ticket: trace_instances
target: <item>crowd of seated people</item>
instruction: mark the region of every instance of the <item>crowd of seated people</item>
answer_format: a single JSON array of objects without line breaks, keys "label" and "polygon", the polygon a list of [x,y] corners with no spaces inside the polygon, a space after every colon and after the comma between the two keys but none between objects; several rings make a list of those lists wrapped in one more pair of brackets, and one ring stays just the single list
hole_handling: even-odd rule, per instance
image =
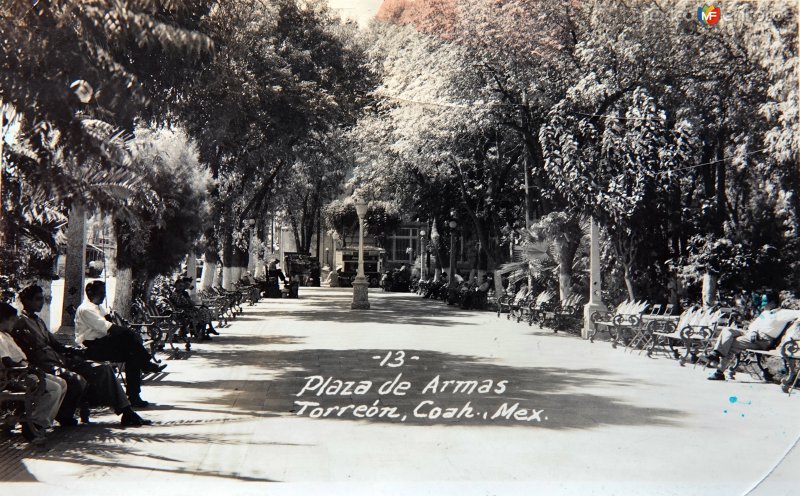
[{"label": "crowd of seated people", "polygon": [[[65,344],[54,335],[39,316],[45,301],[43,289],[37,285],[27,286],[15,296],[22,309],[21,313],[12,305],[0,301],[0,371],[17,374],[23,380],[8,387],[17,387],[32,396],[30,405],[20,418],[22,435],[31,443],[40,444],[45,441],[47,432],[56,422],[60,428],[70,428],[91,422],[91,407],[110,407],[120,418],[120,425],[127,427],[148,425],[152,422],[143,418],[135,410],[148,408],[151,404],[141,397],[143,373],[160,373],[167,365],[155,362],[154,353],[144,346],[141,332],[128,327],[126,321],[116,316],[105,307],[106,287],[102,281],[92,281],[85,285],[85,298],[74,314],[75,332],[73,345]],[[180,316],[181,322],[193,327],[207,339],[219,334],[213,325],[214,313],[199,300],[195,300],[190,293],[194,280],[180,275],[170,289],[162,288],[155,291],[171,303]],[[245,297],[254,302],[273,287],[269,285],[262,291],[260,281],[246,274],[235,291],[221,293],[236,299],[235,304]],[[267,277],[283,278],[279,269],[271,267]],[[124,386],[118,377],[116,366],[125,373]]]},{"label": "crowd of seated people", "polygon": [[487,305],[487,298],[492,288],[492,280],[489,275],[485,274],[479,278],[475,276],[468,281],[457,272],[453,275],[454,281],[452,287],[446,272],[442,272],[438,280],[433,277],[422,278],[414,282],[412,286],[416,288],[417,293],[428,299],[440,299],[452,305],[457,305],[465,309],[484,309]]},{"label": "crowd of seated people", "polygon": [[[90,423],[90,407],[111,407],[120,418],[121,426],[142,426],[152,423],[138,415],[134,408],[146,408],[149,404],[140,397],[142,372],[153,372],[162,370],[164,366],[153,363],[132,330],[109,323],[105,318],[108,314],[102,306],[97,284],[89,283],[86,288],[87,304],[81,306],[76,314],[76,335],[78,346],[65,345],[58,340],[39,316],[44,304],[43,289],[37,285],[26,286],[17,297],[24,310],[18,316],[17,309],[6,303],[0,303],[0,331],[3,335],[3,345],[0,349],[3,367],[26,367],[32,380],[38,380],[42,385],[36,389],[32,411],[27,414],[22,425],[22,435],[31,442],[41,443],[54,420],[62,427],[78,426],[77,411],[83,424]],[[120,382],[113,367],[104,360],[120,361],[126,364],[127,393]]]}]

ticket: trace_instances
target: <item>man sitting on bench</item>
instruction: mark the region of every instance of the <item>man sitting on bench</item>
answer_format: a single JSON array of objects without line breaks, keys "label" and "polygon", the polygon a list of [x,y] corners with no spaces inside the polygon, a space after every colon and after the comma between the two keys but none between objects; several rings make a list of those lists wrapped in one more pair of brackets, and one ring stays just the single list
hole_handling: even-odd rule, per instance
[{"label": "man sitting on bench", "polygon": [[78,424],[74,414],[76,408],[81,405],[81,419],[85,424],[90,420],[84,397],[96,406],[112,406],[116,414],[121,414],[121,425],[126,426],[150,425],[151,421],[143,419],[132,409],[129,401],[111,366],[103,363],[93,363],[83,359],[81,350],[66,346],[58,342],[38,314],[42,310],[44,303],[43,289],[37,285],[27,287],[20,292],[19,298],[24,308],[23,314],[14,326],[12,336],[33,366],[48,373],[60,376],[67,381],[67,394],[56,417],[57,421],[63,426],[73,426]]},{"label": "man sitting on bench", "polygon": [[717,370],[707,379],[712,380],[725,380],[724,371],[738,352],[749,350],[768,350],[780,336],[790,322],[800,317],[800,312],[792,310],[776,309],[777,304],[774,300],[769,302],[762,313],[750,323],[747,331],[730,328],[724,328],[718,338],[713,351],[708,354],[709,365],[717,364]]},{"label": "man sitting on bench", "polygon": [[[30,366],[26,356],[9,334],[17,320],[17,310],[5,302],[0,302],[0,368],[27,367],[30,372],[27,377],[30,384],[38,385],[34,395],[32,411],[27,412],[28,421],[22,422],[22,433],[26,440],[34,444],[43,444],[46,430],[51,427],[67,391],[67,383],[62,379],[51,374],[47,374]],[[43,379],[44,384],[40,384]]]},{"label": "man sitting on bench", "polygon": [[149,403],[140,398],[142,372],[159,372],[165,368],[166,364],[159,365],[150,361],[151,355],[142,344],[139,336],[131,329],[110,323],[107,317],[109,313],[102,305],[106,295],[105,284],[101,281],[92,281],[85,286],[86,298],[78,308],[75,317],[76,342],[86,348],[85,355],[87,359],[97,361],[125,362],[127,395],[133,408],[145,408]]},{"label": "man sitting on bench", "polygon": [[214,317],[210,310],[205,306],[195,304],[189,292],[193,282],[190,277],[179,277],[174,284],[174,290],[169,297],[170,302],[177,308],[182,311],[189,320],[196,333],[200,334],[202,340],[207,341],[213,340],[210,335],[220,335],[213,326],[212,321]]}]

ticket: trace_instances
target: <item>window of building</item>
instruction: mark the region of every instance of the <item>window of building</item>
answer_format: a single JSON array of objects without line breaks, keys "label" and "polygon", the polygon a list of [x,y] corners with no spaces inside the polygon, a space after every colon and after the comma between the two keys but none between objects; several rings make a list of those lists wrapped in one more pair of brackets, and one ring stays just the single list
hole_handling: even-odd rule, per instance
[{"label": "window of building", "polygon": [[[418,255],[419,247],[419,232],[418,228],[400,228],[391,239],[390,254],[390,259],[395,262],[413,262],[415,256]],[[411,247],[411,254],[407,251]]]}]

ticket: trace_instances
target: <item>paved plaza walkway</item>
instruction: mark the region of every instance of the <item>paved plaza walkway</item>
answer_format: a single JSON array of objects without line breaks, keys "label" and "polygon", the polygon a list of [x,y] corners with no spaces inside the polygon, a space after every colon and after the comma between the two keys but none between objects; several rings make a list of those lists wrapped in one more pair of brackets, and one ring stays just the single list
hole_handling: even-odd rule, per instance
[{"label": "paved plaza walkway", "polygon": [[709,382],[707,371],[679,366],[676,361],[612,349],[607,342],[588,343],[575,337],[510,322],[491,313],[468,312],[406,294],[370,293],[371,311],[349,311],[349,289],[301,288],[301,300],[265,300],[249,308],[212,342],[195,345],[191,354],[171,358],[166,372],[146,382],[143,396],[157,405],[141,413],[156,423],[150,427],[121,429],[116,416],[99,411],[94,424],[53,433],[45,450],[30,448],[16,438],[0,440],[0,485],[6,494],[93,494],[194,493],[212,490],[224,494],[742,494],[755,494],[798,494],[787,485],[797,479],[798,449],[785,456],[800,432],[800,393],[787,398],[777,386],[761,384],[742,374],[736,382]]}]

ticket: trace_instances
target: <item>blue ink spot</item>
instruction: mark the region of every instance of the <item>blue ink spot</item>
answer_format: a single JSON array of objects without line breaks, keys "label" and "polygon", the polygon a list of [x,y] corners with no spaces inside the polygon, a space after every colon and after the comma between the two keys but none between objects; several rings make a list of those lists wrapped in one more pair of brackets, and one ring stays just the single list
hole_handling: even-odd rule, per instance
[{"label": "blue ink spot", "polygon": [[742,416],[744,419],[745,415],[746,414],[741,414],[741,418]]},{"label": "blue ink spot", "polygon": [[727,414],[728,412],[728,410],[722,410],[724,411],[722,412]]},{"label": "blue ink spot", "polygon": [[736,396],[730,396],[729,399],[730,403],[734,404],[735,403],[739,400],[738,399]]}]

